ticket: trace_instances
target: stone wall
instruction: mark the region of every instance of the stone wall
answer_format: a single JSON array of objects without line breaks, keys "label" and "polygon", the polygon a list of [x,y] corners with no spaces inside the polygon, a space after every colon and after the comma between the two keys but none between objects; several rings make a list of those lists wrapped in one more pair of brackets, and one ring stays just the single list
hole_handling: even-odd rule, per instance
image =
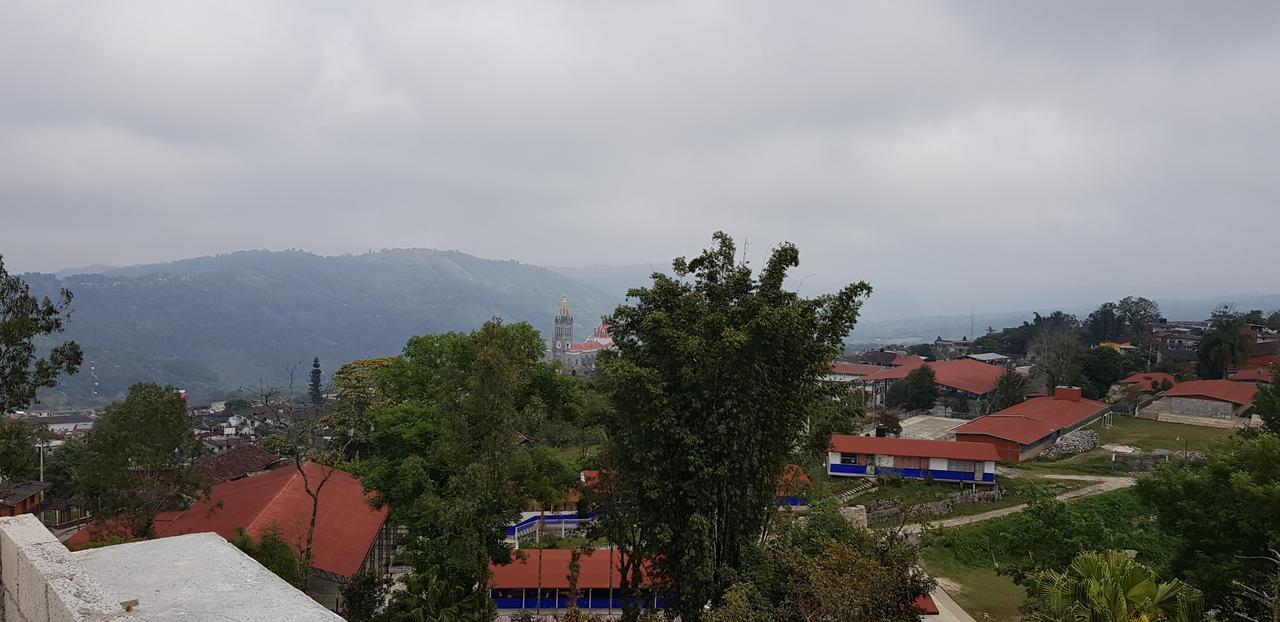
[{"label": "stone wall", "polygon": [[1161,400],[1165,403],[1167,412],[1175,414],[1228,419],[1234,417],[1234,413],[1232,404],[1220,401],[1182,397],[1166,397]]},{"label": "stone wall", "polygon": [[956,504],[993,502],[1002,498],[1002,492],[997,488],[983,490],[952,493],[942,500],[912,505],[901,509],[898,499],[888,498],[869,502],[866,507],[867,520],[871,523],[893,522],[899,520],[905,511],[909,517],[944,516],[951,514]]},{"label": "stone wall", "polygon": [[0,610],[0,622],[109,622],[140,619],[126,612],[121,604],[112,600],[101,586],[70,553],[32,514],[0,518],[0,586],[3,592],[3,606]]}]

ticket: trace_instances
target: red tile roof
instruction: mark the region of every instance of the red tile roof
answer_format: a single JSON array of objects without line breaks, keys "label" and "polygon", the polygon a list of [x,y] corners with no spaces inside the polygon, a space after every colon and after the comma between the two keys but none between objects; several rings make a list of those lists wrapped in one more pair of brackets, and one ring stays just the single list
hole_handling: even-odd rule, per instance
[{"label": "red tile roof", "polygon": [[1264,354],[1260,355],[1253,355],[1249,357],[1246,364],[1250,366],[1268,367],[1274,364],[1280,364],[1280,355],[1274,354]]},{"label": "red tile roof", "polygon": [[1109,408],[1107,404],[1091,400],[1075,400],[1050,397],[1037,397],[989,415],[976,419],[957,428],[953,432],[958,435],[963,434],[985,435],[1017,442],[1024,445],[1031,444],[1063,428],[1070,427],[1101,414]]},{"label": "red tile roof", "polygon": [[[545,589],[565,589],[569,588],[568,571],[572,551],[567,549],[525,549],[513,552],[513,562],[503,565],[491,564],[490,589],[505,589],[536,588],[539,584],[539,572],[541,572],[541,586]],[[612,548],[590,550],[581,555],[578,583],[578,589],[620,587],[620,553]]]},{"label": "red tile roof", "polygon": [[[313,503],[305,489],[302,475],[290,465],[263,474],[215,485],[209,495],[185,511],[168,513],[157,519],[156,532],[157,538],[190,533],[215,532],[230,541],[241,527],[255,539],[274,524],[279,527],[286,541],[296,545],[300,553],[304,545]],[[374,509],[367,503],[373,496],[364,492],[361,482],[349,473],[335,469],[321,491],[313,549],[313,567],[348,578],[359,571],[388,516],[388,508]],[[313,488],[323,479],[326,467],[310,462],[303,465]]]},{"label": "red tile roof", "polygon": [[1250,384],[1221,379],[1219,380],[1200,380],[1184,382],[1165,392],[1165,397],[1183,397],[1207,399],[1229,402],[1242,405],[1251,403],[1258,388]]},{"label": "red tile roof", "polygon": [[1119,381],[1118,384],[1136,384],[1142,389],[1148,389],[1152,387],[1152,382],[1158,388],[1164,381],[1168,381],[1172,385],[1176,385],[1177,379],[1171,374],[1163,372],[1149,372],[1143,373],[1139,372],[1131,375]]},{"label": "red tile roof", "polygon": [[1248,382],[1258,382],[1269,383],[1274,381],[1274,375],[1270,367],[1256,367],[1236,371],[1229,374],[1228,379],[1233,381]]},{"label": "red tile roof", "polygon": [[878,365],[853,363],[837,361],[832,363],[830,367],[831,373],[841,375],[866,376],[885,369]]},{"label": "red tile roof", "polygon": [[219,454],[206,455],[200,458],[196,465],[197,471],[206,476],[214,483],[238,479],[258,471],[263,470],[280,460],[279,456],[253,445],[244,445]]},{"label": "red tile roof", "polygon": [[869,454],[928,458],[944,458],[969,460],[998,461],[999,457],[994,447],[990,444],[965,442],[844,435],[833,435],[830,446],[832,451],[844,453]]},{"label": "red tile roof", "polygon": [[789,496],[801,491],[812,483],[811,479],[800,465],[794,464],[788,464],[779,479],[778,490],[778,496]]},{"label": "red tile roof", "polygon": [[919,364],[912,366],[907,365],[886,369],[866,377],[867,380],[899,380],[905,378],[911,371],[923,365],[933,368],[937,384],[970,393],[981,395],[994,390],[999,377],[1005,372],[1005,368],[971,359],[958,359],[953,360],[924,363],[921,359]]},{"label": "red tile roof", "polygon": [[922,615],[937,615],[941,612],[933,600],[930,595],[925,595],[915,599],[913,605],[918,612]]}]

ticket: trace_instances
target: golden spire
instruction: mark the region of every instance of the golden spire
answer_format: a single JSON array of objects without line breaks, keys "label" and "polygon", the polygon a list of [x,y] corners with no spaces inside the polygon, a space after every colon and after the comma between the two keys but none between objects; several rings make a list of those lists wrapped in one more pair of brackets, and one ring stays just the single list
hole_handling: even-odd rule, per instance
[{"label": "golden spire", "polygon": [[562,293],[562,297],[559,315],[562,317],[568,317],[569,315],[568,301],[567,292]]}]

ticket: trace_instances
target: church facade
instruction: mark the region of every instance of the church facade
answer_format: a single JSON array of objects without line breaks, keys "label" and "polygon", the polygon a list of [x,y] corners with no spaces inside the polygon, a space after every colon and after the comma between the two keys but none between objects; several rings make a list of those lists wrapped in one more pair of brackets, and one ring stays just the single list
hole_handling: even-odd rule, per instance
[{"label": "church facade", "polygon": [[613,341],[605,325],[601,324],[595,328],[592,335],[582,342],[574,342],[574,324],[573,317],[569,310],[567,294],[562,294],[560,309],[554,321],[553,337],[548,344],[547,353],[548,361],[559,362],[562,373],[586,377],[595,375],[597,357],[600,352],[613,348]]}]

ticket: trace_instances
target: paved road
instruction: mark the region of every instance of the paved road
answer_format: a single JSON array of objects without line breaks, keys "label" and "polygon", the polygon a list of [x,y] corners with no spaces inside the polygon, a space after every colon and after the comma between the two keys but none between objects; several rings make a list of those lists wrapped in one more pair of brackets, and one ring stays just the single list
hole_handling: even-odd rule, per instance
[{"label": "paved road", "polygon": [[[1065,501],[1100,494],[1133,486],[1137,482],[1133,477],[1126,477],[1077,475],[1044,475],[1044,479],[1056,479],[1094,482],[1093,484],[1057,495],[1057,499]],[[985,521],[1018,512],[1026,508],[1026,503],[983,513],[940,520],[928,524],[938,527],[953,527]],[[910,534],[922,532],[924,524],[917,523],[903,526],[903,532]]]}]

